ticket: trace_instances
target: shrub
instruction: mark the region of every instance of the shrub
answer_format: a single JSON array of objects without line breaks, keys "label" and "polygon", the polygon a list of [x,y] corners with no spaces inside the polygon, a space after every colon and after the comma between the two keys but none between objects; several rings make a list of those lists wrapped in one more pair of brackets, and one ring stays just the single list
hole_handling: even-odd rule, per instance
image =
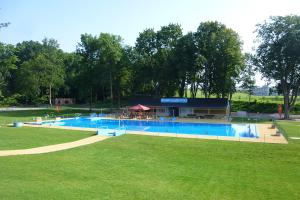
[{"label": "shrub", "polygon": [[[255,113],[259,112],[260,113],[277,113],[278,111],[278,105],[277,103],[261,102],[254,101],[254,102],[236,101],[232,101],[232,106],[231,108],[232,112],[241,111],[245,111]],[[300,113],[300,105],[298,104],[296,104],[294,108],[291,111],[292,114],[295,114]]]},{"label": "shrub", "polygon": [[0,105],[3,106],[15,106],[19,105],[19,99],[22,98],[22,95],[18,94],[15,94],[9,97],[3,98],[2,99],[0,102]]}]

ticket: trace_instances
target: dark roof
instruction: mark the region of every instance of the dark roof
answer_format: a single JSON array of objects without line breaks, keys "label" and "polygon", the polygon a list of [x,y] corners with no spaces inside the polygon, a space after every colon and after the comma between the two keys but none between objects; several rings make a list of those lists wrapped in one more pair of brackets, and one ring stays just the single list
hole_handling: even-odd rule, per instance
[{"label": "dark roof", "polygon": [[[170,102],[163,102],[162,103],[161,98],[136,98],[129,100],[128,105],[131,106],[139,104],[150,107],[186,107],[207,108],[226,108],[228,104],[228,99],[226,98],[162,98],[165,99],[170,99]],[[176,99],[182,100],[182,103],[180,103],[176,102]]]}]

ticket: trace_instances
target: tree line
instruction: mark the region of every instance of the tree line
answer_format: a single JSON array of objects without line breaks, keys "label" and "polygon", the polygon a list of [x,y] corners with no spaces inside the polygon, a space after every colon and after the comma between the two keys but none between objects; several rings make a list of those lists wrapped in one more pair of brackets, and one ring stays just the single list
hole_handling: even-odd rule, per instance
[{"label": "tree line", "polygon": [[[195,98],[200,91],[207,98],[214,96],[231,98],[239,82],[250,94],[255,84],[253,76],[255,71],[259,71],[267,78],[275,80],[285,98],[285,107],[287,111],[293,106],[298,95],[300,82],[299,16],[272,17],[261,24],[257,25],[257,37],[259,44],[254,55],[242,53],[242,42],[237,32],[216,21],[202,22],[195,32],[183,33],[180,24],[170,24],[162,27],[157,32],[153,29],[146,29],[140,33],[134,46],[125,45],[120,36],[102,32],[98,35],[82,34],[75,51],[70,53],[61,50],[56,40],[46,38],[42,42],[32,41],[26,41],[13,45],[0,43],[0,101],[9,103],[36,104],[48,102],[51,106],[53,97],[68,97],[75,98],[78,103],[91,103],[101,101],[119,102],[123,99],[138,96],[172,97],[174,96]],[[3,23],[3,27],[9,25]]]}]

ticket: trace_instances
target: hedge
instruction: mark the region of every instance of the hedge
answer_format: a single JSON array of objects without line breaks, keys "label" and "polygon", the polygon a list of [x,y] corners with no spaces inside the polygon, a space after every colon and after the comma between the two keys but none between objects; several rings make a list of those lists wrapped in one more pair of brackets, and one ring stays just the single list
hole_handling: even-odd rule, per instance
[{"label": "hedge", "polygon": [[[232,101],[231,111],[234,112],[241,111],[245,111],[253,113],[277,113],[278,111],[278,105],[277,103],[273,103],[255,102],[236,101]],[[299,114],[300,112],[300,104],[297,104],[291,111],[292,114]]]}]

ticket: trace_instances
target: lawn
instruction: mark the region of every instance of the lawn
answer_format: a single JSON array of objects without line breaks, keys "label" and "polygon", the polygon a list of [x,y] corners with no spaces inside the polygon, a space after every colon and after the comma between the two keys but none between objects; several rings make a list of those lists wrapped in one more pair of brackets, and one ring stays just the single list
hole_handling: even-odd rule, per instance
[{"label": "lawn", "polygon": [[[0,189],[1,199],[131,199],[230,199],[300,199],[300,141],[290,140],[288,145],[206,140],[132,135],[125,135],[108,139],[101,142],[73,149],[47,154],[6,157],[0,157]],[[296,125],[279,122],[289,135],[300,136],[300,130]],[[58,130],[48,129],[53,133]]]},{"label": "lawn", "polygon": [[290,137],[300,137],[300,122],[296,122],[285,120],[279,120],[281,121],[277,121],[277,122],[284,130],[288,135]]},{"label": "lawn", "polygon": [[73,141],[88,137],[94,134],[96,134],[92,132],[83,131],[61,130],[56,130],[45,128],[34,128],[24,127],[20,128],[4,127],[0,127],[0,150],[19,149],[30,148],[49,145],[56,144]]},{"label": "lawn", "polygon": [[75,114],[80,113],[83,115],[88,115],[86,114],[91,113],[87,110],[73,109],[64,109],[57,113],[55,109],[46,109],[44,110],[36,110],[16,111],[10,111],[0,112],[0,124],[7,124],[12,123],[15,121],[21,121],[25,122],[28,121],[32,121],[34,117],[41,117],[44,119],[47,114],[49,117],[47,118],[52,118],[56,116],[70,117],[74,117]]}]

